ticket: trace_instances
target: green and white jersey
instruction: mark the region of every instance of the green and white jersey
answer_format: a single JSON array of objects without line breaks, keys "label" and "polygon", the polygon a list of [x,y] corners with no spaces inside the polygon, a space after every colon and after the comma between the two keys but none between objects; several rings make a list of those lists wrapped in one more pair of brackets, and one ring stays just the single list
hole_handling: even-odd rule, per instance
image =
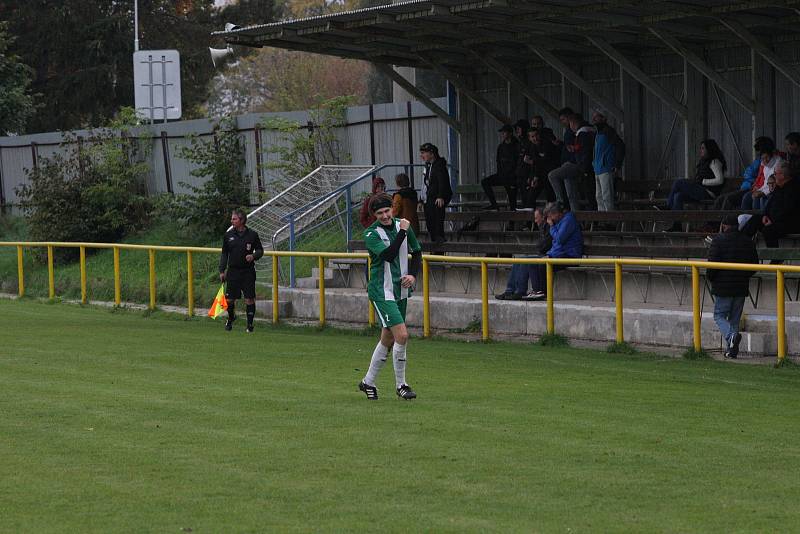
[{"label": "green and white jersey", "polygon": [[400,284],[400,278],[408,274],[408,256],[410,252],[420,252],[421,248],[413,231],[410,227],[396,258],[390,262],[381,260],[380,255],[394,240],[400,228],[399,219],[393,218],[391,225],[387,227],[383,226],[377,221],[365,230],[363,236],[371,259],[370,278],[368,285],[368,295],[371,301],[397,301],[408,298],[411,293],[410,288],[402,288]]}]

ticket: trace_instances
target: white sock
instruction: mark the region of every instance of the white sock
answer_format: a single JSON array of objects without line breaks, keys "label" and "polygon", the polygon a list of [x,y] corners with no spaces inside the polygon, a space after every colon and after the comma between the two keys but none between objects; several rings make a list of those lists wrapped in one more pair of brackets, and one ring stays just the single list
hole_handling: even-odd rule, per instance
[{"label": "white sock", "polygon": [[378,342],[378,343],[374,350],[368,371],[363,381],[370,386],[375,386],[375,382],[380,371],[386,362],[389,348]]},{"label": "white sock", "polygon": [[406,355],[406,345],[401,345],[397,343],[394,343],[393,350],[393,361],[396,380],[396,387],[398,388],[405,383]]}]

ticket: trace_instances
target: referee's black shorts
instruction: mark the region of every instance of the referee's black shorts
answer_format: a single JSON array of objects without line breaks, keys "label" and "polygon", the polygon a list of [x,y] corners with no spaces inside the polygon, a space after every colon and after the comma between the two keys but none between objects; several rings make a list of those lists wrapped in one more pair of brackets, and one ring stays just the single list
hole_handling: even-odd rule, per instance
[{"label": "referee's black shorts", "polygon": [[256,295],[255,288],[255,284],[256,276],[255,269],[249,268],[242,269],[228,268],[226,275],[226,290],[225,295],[227,300],[238,300],[243,293],[245,299],[255,299]]}]

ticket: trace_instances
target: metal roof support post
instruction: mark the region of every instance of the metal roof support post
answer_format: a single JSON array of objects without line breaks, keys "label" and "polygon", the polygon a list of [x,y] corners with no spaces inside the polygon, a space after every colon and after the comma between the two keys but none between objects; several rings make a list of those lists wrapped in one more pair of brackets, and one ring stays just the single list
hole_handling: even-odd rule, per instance
[{"label": "metal roof support post", "polygon": [[472,101],[485,112],[502,124],[511,124],[513,121],[482,96],[469,88],[460,76],[446,68],[430,61],[420,55],[420,59],[430,66],[434,70],[438,72],[455,86],[458,91],[463,94]]},{"label": "metal roof support post", "polygon": [[527,83],[515,75],[510,69],[493,58],[471,51],[471,55],[490,70],[494,72],[513,86],[524,96],[529,100],[541,108],[548,115],[552,118],[558,121],[558,109],[549,102],[537,92],[528,86]]},{"label": "metal roof support post", "polygon": [[606,97],[596,90],[581,76],[575,71],[549,51],[533,45],[527,45],[529,49],[556,70],[564,75],[567,79],[619,121],[624,123],[624,114],[622,109],[612,100]]},{"label": "metal roof support post", "polygon": [[[755,112],[753,118],[753,142],[757,136],[768,136],[776,140],[780,147],[780,141],[777,137],[775,118],[775,71],[760,54],[751,49],[751,63],[752,67],[751,86],[751,92],[755,105]],[[750,156],[755,159],[754,149]],[[765,97],[772,94],[772,98]]]},{"label": "metal roof support post", "polygon": [[628,147],[623,168],[623,179],[628,180],[642,178],[644,173],[642,163],[642,120],[632,118],[639,116],[642,104],[642,96],[641,85],[620,66],[620,88],[621,102],[625,116],[630,118],[624,122],[621,134]]},{"label": "metal roof support post", "polygon": [[684,88],[687,108],[689,112],[688,117],[685,121],[685,177],[689,178],[694,176],[696,163],[698,159],[699,144],[705,139],[704,78],[688,61],[684,59]]},{"label": "metal roof support post", "polygon": [[676,39],[665,31],[652,27],[647,28],[671,49],[709,80],[726,93],[749,112],[754,113],[755,105],[751,98],[745,95],[732,83],[726,79],[711,66],[699,56],[687,48]]},{"label": "metal roof support post", "polygon": [[401,75],[389,66],[381,63],[374,63],[376,69],[385,74],[393,81],[415,97],[440,118],[446,122],[449,126],[457,131],[461,132],[461,124],[435,103],[415,86]]},{"label": "metal roof support post", "polygon": [[650,77],[633,62],[612,46],[604,41],[595,37],[586,37],[590,42],[612,60],[616,63],[635,80],[652,93],[668,106],[682,118],[686,119],[688,115],[687,107],[681,103],[668,91],[658,82]]}]

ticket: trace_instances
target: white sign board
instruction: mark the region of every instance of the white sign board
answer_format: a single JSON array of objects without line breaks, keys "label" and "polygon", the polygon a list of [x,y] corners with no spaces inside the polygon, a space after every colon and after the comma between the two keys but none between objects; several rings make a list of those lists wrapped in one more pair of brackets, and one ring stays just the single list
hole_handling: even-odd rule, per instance
[{"label": "white sign board", "polygon": [[180,119],[182,113],[181,102],[180,59],[178,50],[146,50],[133,53],[134,66],[133,70],[134,80],[135,106],[138,115],[145,119],[164,122],[168,119]]}]

